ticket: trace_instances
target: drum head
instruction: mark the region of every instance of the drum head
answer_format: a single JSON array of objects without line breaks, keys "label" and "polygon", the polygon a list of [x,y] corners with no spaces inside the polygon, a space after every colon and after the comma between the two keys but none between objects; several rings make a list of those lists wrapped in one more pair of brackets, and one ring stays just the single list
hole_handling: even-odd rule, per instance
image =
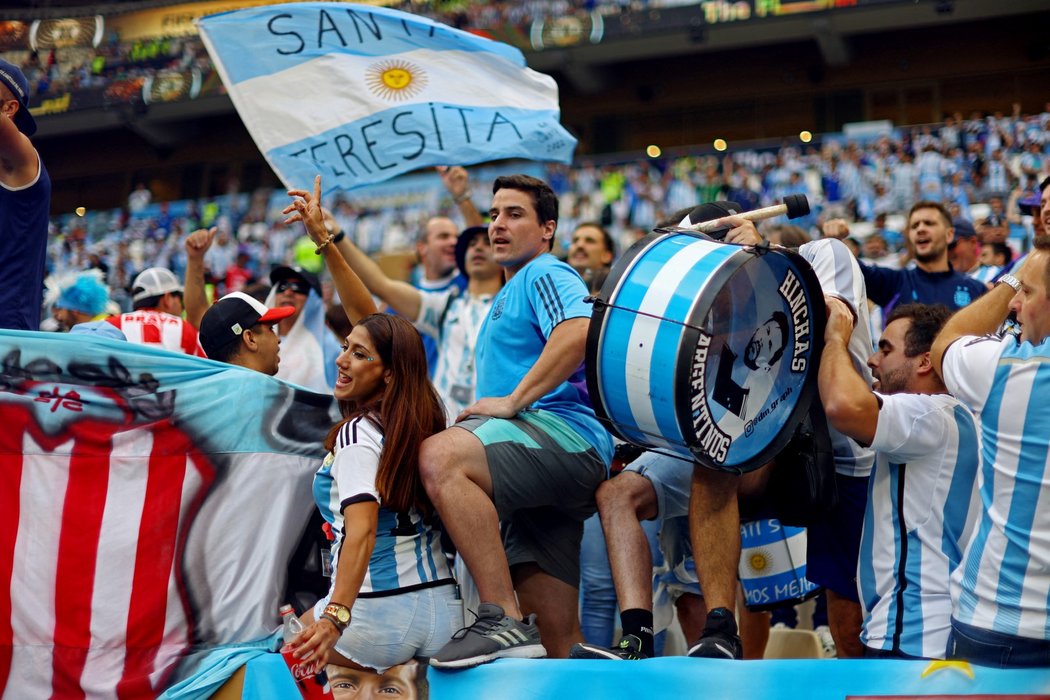
[{"label": "drum head", "polygon": [[814,392],[825,319],[823,297],[819,283],[807,262],[796,254],[780,250],[760,252],[736,270],[723,270],[714,298],[702,300],[694,311],[695,323],[687,330],[676,372],[677,390],[689,399],[676,401],[679,422],[688,421],[692,456],[706,467],[746,472],[765,464],[785,447],[810,405]]},{"label": "drum head", "polygon": [[[663,320],[648,342],[623,342],[628,333],[619,329],[630,325],[633,341],[639,325],[654,325],[651,315],[638,314],[668,279],[689,279],[689,274],[677,276],[643,271],[664,247],[676,262],[690,247],[679,231],[673,241],[652,233],[629,250],[612,270],[595,306],[588,342],[588,387],[598,416],[619,438],[698,462],[707,467],[739,473],[755,469],[774,457],[787,443],[809,407],[815,388],[820,345],[825,317],[821,287],[808,263],[796,254],[779,249],[749,248],[712,242],[701,234],[694,234],[702,251],[693,270],[709,269],[703,284],[689,289],[681,283],[674,295],[695,294],[683,311]],[[677,348],[665,348],[669,327],[675,328]],[[666,304],[667,314],[682,305]],[[656,420],[644,421],[642,415],[654,415]],[[647,382],[634,380],[641,373]],[[674,425],[668,430],[668,414]],[[646,353],[638,363],[634,357]]]}]

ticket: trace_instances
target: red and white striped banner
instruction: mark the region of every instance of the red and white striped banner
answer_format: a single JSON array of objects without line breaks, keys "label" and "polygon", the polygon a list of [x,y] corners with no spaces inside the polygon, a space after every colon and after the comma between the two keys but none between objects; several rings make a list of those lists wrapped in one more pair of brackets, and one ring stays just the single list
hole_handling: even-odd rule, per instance
[{"label": "red and white striped banner", "polygon": [[276,627],[287,562],[313,508],[310,487],[329,420],[326,398],[297,390],[270,377],[204,360],[112,341],[0,331],[0,695],[4,698],[153,698],[178,676],[193,672],[186,655],[214,647],[262,638]]}]

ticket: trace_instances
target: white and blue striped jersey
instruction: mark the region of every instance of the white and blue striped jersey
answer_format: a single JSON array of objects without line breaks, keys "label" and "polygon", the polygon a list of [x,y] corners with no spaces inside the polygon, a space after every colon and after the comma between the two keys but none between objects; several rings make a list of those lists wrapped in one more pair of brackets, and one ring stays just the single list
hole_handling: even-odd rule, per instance
[{"label": "white and blue striped jersey", "polygon": [[960,562],[980,509],[977,495],[978,449],[976,426],[971,411],[950,395],[895,394],[878,396],[881,404],[872,448],[876,450],[876,462],[870,481],[858,566],[858,586],[865,617],[860,638],[867,647],[924,658],[945,658],[952,609],[949,585],[950,574]]},{"label": "white and blue striped jersey", "polygon": [[980,416],[981,469],[978,481],[982,513],[961,565],[952,576],[952,590],[955,619],[982,629],[1039,640],[1050,640],[1050,422],[1050,412],[1043,401],[1050,395],[1050,339],[1036,346],[1010,336],[962,337],[949,347],[944,358],[943,377],[948,389]]},{"label": "white and blue striped jersey", "polygon": [[1003,266],[995,266],[981,265],[975,270],[967,274],[971,277],[986,284],[991,284],[1003,270]]},{"label": "white and blue striped jersey", "polygon": [[[838,297],[850,306],[856,315],[856,323],[848,345],[848,350],[856,370],[870,387],[872,383],[872,376],[866,362],[873,352],[868,304],[863,275],[856,260],[845,244],[835,239],[823,239],[804,244],[798,249],[799,254],[808,261],[817,276],[825,295]],[[865,477],[870,474],[874,460],[874,452],[829,426],[837,474],[854,477]]]},{"label": "white and blue striped jersey", "polygon": [[437,361],[432,377],[435,388],[445,407],[447,421],[451,425],[462,411],[476,401],[476,380],[475,351],[477,338],[481,327],[491,308],[494,295],[473,296],[467,291],[460,291],[457,286],[438,292],[421,291],[421,302],[419,316],[413,322],[419,331],[436,339],[438,353]]},{"label": "white and blue striped jersey", "polygon": [[383,434],[369,418],[359,417],[344,424],[339,432],[334,449],[325,459],[314,480],[314,496],[322,515],[331,525],[335,540],[332,546],[332,570],[338,572],[338,559],[344,535],[343,509],[354,503],[372,501],[380,503],[375,545],[358,597],[375,597],[452,582],[453,578],[447,559],[441,547],[439,533],[428,525],[415,509],[400,514],[383,507],[375,483],[383,440]]}]

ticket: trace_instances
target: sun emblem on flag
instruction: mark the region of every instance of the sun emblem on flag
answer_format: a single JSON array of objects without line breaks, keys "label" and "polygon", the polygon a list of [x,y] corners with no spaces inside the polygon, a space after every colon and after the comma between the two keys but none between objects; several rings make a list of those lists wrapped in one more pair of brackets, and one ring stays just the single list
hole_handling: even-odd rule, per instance
[{"label": "sun emblem on flag", "polygon": [[402,60],[384,60],[371,65],[367,69],[366,82],[370,90],[380,98],[390,101],[401,101],[418,95],[427,84],[427,77],[421,68],[412,63]]},{"label": "sun emblem on flag", "polygon": [[762,550],[751,553],[747,560],[750,568],[756,573],[760,573],[766,569],[769,563],[769,557],[768,553]]}]

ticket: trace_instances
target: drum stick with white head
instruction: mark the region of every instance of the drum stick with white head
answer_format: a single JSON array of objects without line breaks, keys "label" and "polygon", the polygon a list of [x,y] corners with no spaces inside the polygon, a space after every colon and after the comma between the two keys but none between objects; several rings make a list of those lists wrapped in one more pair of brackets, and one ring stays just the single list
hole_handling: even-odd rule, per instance
[{"label": "drum stick with white head", "polygon": [[[810,213],[810,208],[806,196],[801,194],[795,194],[784,197],[783,203],[738,214],[734,216],[751,221],[759,221],[786,214],[789,219],[802,217]],[[682,227],[686,229],[707,233],[720,229],[725,228],[725,224],[720,223],[722,218],[704,221]]]}]

